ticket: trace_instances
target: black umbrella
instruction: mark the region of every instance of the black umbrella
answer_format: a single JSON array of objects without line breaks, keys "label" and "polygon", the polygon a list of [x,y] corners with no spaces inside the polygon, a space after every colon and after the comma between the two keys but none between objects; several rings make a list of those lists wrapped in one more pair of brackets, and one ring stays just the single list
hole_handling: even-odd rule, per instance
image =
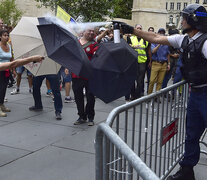
[{"label": "black umbrella", "polygon": [[137,61],[137,56],[138,58],[137,52],[132,49],[123,39],[121,42],[116,44],[112,42],[102,43],[94,56],[91,61],[92,65],[93,76],[89,80],[89,89],[94,95],[102,100],[106,103],[112,102],[112,101],[117,99],[129,93],[132,86],[135,81],[138,72]]},{"label": "black umbrella", "polygon": [[77,38],[71,33],[58,25],[47,22],[46,20],[41,19],[40,22],[43,25],[38,25],[38,28],[45,46],[47,53],[48,57],[49,57],[58,63],[65,67],[69,69],[75,74],[84,77],[89,78],[90,72],[90,63],[87,56]]}]

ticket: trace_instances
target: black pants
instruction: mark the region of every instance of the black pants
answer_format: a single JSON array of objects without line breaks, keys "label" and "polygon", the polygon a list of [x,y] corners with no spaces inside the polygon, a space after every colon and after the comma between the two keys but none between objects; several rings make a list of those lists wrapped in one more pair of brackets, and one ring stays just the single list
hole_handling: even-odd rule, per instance
[{"label": "black pants", "polygon": [[137,83],[137,87],[135,89],[135,98],[140,98],[141,96],[141,94],[143,90],[144,82],[146,67],[146,63],[138,63],[138,70],[137,81],[136,79]]},{"label": "black pants", "polygon": [[0,71],[0,104],[4,104],[4,100],[5,96],[8,83],[9,78],[5,77],[5,71]]},{"label": "black pants", "polygon": [[[88,80],[86,80],[78,78],[73,78],[72,81],[72,88],[74,92],[75,101],[76,103],[79,117],[85,120],[88,118],[89,120],[93,120],[95,115],[95,109],[94,111],[95,102],[95,98],[93,94],[88,91]],[[84,96],[83,91],[84,87],[86,91],[86,98],[87,102],[85,107],[84,105]]]}]

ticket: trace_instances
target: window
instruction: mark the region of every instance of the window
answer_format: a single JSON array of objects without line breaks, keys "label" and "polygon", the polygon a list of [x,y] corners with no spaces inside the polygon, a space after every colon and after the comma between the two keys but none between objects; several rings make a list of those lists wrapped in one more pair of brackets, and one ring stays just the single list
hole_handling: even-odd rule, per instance
[{"label": "window", "polygon": [[168,10],[168,2],[166,2],[166,10]]},{"label": "window", "polygon": [[177,10],[181,10],[181,3],[179,3],[181,2],[177,3]]},{"label": "window", "polygon": [[178,14],[176,17],[176,25],[180,24],[179,23],[180,17]]},{"label": "window", "polygon": [[173,15],[170,15],[169,20],[170,23],[173,23]]},{"label": "window", "polygon": [[184,3],[184,9],[186,7],[188,3]]},{"label": "window", "polygon": [[204,0],[203,3],[203,4],[207,4],[207,0]]},{"label": "window", "polygon": [[199,0],[197,0],[194,2],[199,4]]},{"label": "window", "polygon": [[174,10],[174,2],[171,2],[170,5],[170,10]]}]

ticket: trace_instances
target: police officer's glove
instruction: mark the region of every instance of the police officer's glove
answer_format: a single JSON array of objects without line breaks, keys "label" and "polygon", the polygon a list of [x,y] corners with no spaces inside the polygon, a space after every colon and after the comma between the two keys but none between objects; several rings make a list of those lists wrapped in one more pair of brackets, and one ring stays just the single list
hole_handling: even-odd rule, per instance
[{"label": "police officer's glove", "polygon": [[134,30],[134,27],[131,26],[125,23],[121,23],[121,27],[123,34],[133,34]]}]

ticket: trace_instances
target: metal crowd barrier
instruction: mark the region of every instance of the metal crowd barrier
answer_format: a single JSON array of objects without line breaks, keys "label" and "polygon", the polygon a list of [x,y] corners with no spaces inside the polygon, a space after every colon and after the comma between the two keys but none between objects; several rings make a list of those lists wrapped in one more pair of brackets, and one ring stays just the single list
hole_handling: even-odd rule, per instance
[{"label": "metal crowd barrier", "polygon": [[[165,179],[177,164],[183,156],[184,151],[185,129],[185,122],[187,102],[189,95],[189,89],[188,84],[184,81],[182,81],[159,91],[118,107],[113,110],[109,115],[105,123],[100,124],[97,129],[95,146],[96,150],[96,180],[133,180],[144,179],[148,180]],[[201,137],[201,143],[206,144]],[[204,138],[206,130],[203,137]]]}]

